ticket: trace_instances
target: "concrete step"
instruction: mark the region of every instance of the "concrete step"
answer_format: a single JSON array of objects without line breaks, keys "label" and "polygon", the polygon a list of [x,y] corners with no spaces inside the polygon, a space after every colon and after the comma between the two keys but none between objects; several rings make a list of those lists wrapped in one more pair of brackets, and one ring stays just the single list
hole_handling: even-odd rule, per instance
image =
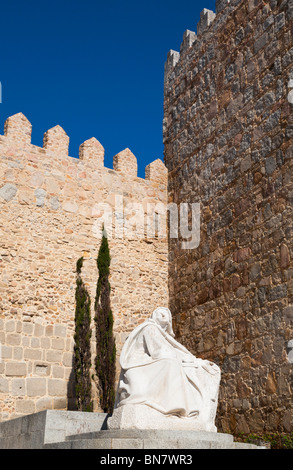
[{"label": "concrete step", "polygon": [[174,440],[142,439],[82,439],[80,440],[74,440],[51,444],[47,444],[42,447],[45,449],[102,449],[117,450],[121,449],[130,450],[132,449],[157,450],[171,449],[176,450],[217,449],[260,449],[263,447],[258,447],[252,444],[236,443],[224,444],[216,441],[200,440],[196,441],[192,440],[188,440],[180,441]]},{"label": "concrete step", "polygon": [[219,433],[206,432],[155,430],[103,430],[105,431],[94,432],[77,435],[67,436],[66,441],[64,442],[48,444],[43,447],[47,449],[124,449],[174,449],[238,449],[257,449],[261,448],[251,444],[235,443],[232,435]]},{"label": "concrete step", "polygon": [[159,430],[155,429],[151,430],[131,429],[119,429],[115,430],[103,430],[67,436],[65,440],[90,439],[149,439],[158,440],[156,439],[165,440],[186,440],[215,441],[222,443],[229,444],[233,442],[233,436],[229,434],[211,432],[174,430]]}]

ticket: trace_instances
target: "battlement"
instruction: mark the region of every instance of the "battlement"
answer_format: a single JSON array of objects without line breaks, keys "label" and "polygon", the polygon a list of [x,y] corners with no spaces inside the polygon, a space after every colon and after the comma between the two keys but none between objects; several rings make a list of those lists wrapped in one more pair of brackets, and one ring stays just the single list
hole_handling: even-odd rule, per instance
[{"label": "battlement", "polygon": [[[95,170],[110,170],[104,167],[104,148],[98,140],[94,137],[83,142],[79,148],[79,158],[77,159],[69,156],[69,142],[70,138],[62,127],[57,125],[45,132],[43,139],[43,147],[37,147],[31,143],[32,126],[28,119],[21,113],[17,113],[7,119],[4,125],[4,136],[0,137],[0,143],[5,144],[12,148],[25,151],[31,153],[40,153],[49,157],[60,159],[68,157],[77,162],[81,162]],[[130,179],[139,177],[137,175],[138,166],[136,156],[127,148],[113,157],[113,170],[119,174],[125,176]],[[167,170],[163,163],[158,167],[157,160],[149,164],[145,170],[145,180],[166,185],[167,183]],[[158,173],[155,169],[158,168]]]},{"label": "battlement", "polygon": [[[203,9],[200,15],[200,20],[197,24],[197,30],[196,32],[188,30],[184,31],[183,40],[180,47],[180,53],[176,51],[172,50],[169,51],[165,65],[165,82],[167,77],[173,70],[180,59],[181,54],[185,54],[192,46],[198,49],[204,44],[208,38],[221,28],[231,14],[240,3],[242,0],[216,0],[216,13],[208,9]],[[248,2],[251,4],[254,2]]]}]

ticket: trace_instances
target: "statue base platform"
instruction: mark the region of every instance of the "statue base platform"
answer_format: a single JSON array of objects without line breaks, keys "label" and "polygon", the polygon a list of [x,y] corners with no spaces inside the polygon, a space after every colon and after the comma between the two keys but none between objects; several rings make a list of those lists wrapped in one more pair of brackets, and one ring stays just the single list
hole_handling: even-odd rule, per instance
[{"label": "statue base platform", "polygon": [[116,408],[113,413],[112,417],[108,419],[107,424],[108,429],[137,429],[144,430],[148,429],[173,430],[179,431],[183,430],[188,431],[196,431],[217,432],[217,429],[211,420],[203,423],[198,416],[190,417],[179,417],[172,415],[165,415],[158,411],[146,405],[137,405],[126,405]]},{"label": "statue base platform", "polygon": [[108,430],[67,437],[65,442],[44,445],[44,449],[106,449],[119,450],[123,449],[132,450],[174,450],[183,449],[187,450],[200,449],[263,449],[265,448],[251,444],[234,442],[233,436],[228,434],[211,432],[184,431],[166,430],[131,430]]},{"label": "statue base platform", "polygon": [[266,449],[257,445],[234,442],[233,435],[214,432],[177,430],[139,429],[119,429],[114,430],[106,429],[107,415],[102,413],[93,413],[66,411],[49,410],[21,417],[8,421],[0,423],[0,449],[78,449],[125,450],[192,449]]}]

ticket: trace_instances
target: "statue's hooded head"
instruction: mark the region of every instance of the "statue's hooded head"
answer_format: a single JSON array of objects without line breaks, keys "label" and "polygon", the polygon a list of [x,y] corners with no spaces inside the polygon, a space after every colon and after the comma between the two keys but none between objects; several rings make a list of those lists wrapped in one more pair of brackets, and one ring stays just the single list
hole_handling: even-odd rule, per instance
[{"label": "statue's hooded head", "polygon": [[172,317],[171,313],[169,309],[164,307],[158,307],[158,308],[154,310],[151,316],[151,318],[163,328],[167,333],[173,337],[175,336],[173,331],[172,324]]}]

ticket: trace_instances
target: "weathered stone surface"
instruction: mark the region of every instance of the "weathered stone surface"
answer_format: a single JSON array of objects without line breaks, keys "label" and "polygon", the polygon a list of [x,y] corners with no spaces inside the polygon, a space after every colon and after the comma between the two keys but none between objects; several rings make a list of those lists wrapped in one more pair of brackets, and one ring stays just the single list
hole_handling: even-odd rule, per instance
[{"label": "weathered stone surface", "polygon": [[[134,202],[138,204],[146,217],[148,205],[167,204],[167,171],[162,161],[158,159],[148,165],[146,179],[138,178],[136,157],[127,149],[114,158],[114,170],[103,167],[104,149],[94,137],[80,146],[80,159],[68,157],[69,138],[59,125],[49,130],[44,137],[44,149],[30,144],[31,125],[21,113],[8,119],[5,125],[5,135],[0,137],[0,172],[1,176],[0,193],[0,375],[0,421],[48,408],[62,409],[75,406],[74,390],[73,351],[76,269],[77,259],[84,257],[83,277],[92,298],[92,320],[94,316],[94,302],[98,272],[96,263],[101,237],[104,207],[112,214],[113,232],[109,236],[111,259],[111,304],[113,312],[118,364],[121,346],[131,330],[145,319],[158,304],[168,304],[168,278],[167,237],[137,237],[134,225],[129,242],[126,227],[127,207]],[[92,386],[95,410],[99,409],[98,391],[94,380]],[[92,347],[94,368],[95,337],[93,324]],[[131,226],[130,217],[127,222]]]},{"label": "weathered stone surface", "polygon": [[201,234],[199,247],[193,250],[183,250],[176,238],[169,241],[169,269],[170,303],[175,320],[175,329],[178,339],[196,355],[209,358],[218,364],[223,372],[218,409],[218,429],[248,433],[263,430],[292,430],[293,409],[289,391],[292,380],[292,366],[289,360],[288,341],[293,338],[292,235],[293,226],[292,105],[292,29],[293,11],[291,2],[230,1],[218,0],[216,4],[217,15],[207,24],[208,12],[202,12],[198,38],[187,51],[182,49],[173,67],[169,64],[165,71],[164,126],[165,162],[169,172],[169,202],[181,203],[201,201]]},{"label": "weathered stone surface", "polygon": [[[99,431],[105,427],[104,423],[106,419],[107,415],[103,413],[87,413],[72,411],[63,411],[47,410],[0,423],[0,449],[41,449],[48,444],[63,441],[71,435],[75,435],[79,440],[83,434]],[[29,402],[23,401],[24,405]]]},{"label": "weathered stone surface", "polygon": [[46,381],[45,379],[31,378],[27,378],[26,382],[27,390],[27,395],[30,397],[42,396],[46,395]]},{"label": "weathered stone surface", "polygon": [[[121,430],[111,431],[106,428],[107,415],[103,413],[90,413],[58,411],[48,410],[5,422],[0,424],[0,449],[129,449],[233,449],[252,449],[263,448],[253,445],[234,442],[233,436],[228,434],[207,432],[157,430]],[[133,464],[133,457],[129,458]],[[125,464],[125,456],[122,460]],[[187,460],[182,462],[187,463]]]},{"label": "weathered stone surface", "polygon": [[288,268],[290,265],[290,257],[289,250],[287,245],[283,244],[280,249],[280,262],[281,268]]},{"label": "weathered stone surface", "polygon": [[25,376],[27,373],[27,366],[25,362],[7,362],[6,364],[5,373],[7,377],[12,376]]},{"label": "weathered stone surface", "polygon": [[1,187],[0,190],[0,197],[6,201],[6,202],[10,202],[15,196],[17,192],[17,188],[15,185],[8,183],[7,183]]}]

